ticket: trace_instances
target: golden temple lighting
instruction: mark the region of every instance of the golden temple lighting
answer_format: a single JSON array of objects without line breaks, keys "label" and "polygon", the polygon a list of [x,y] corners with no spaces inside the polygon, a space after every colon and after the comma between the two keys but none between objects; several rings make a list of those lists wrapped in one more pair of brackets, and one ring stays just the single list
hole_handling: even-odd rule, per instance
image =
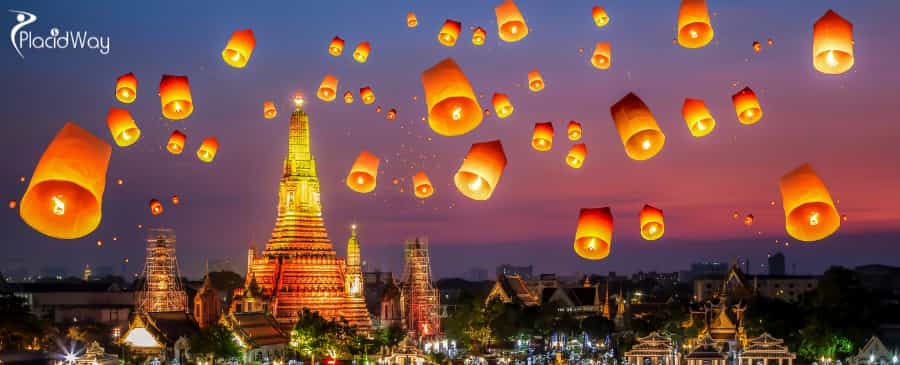
[{"label": "golden temple lighting", "polygon": [[609,207],[602,208],[582,208],[580,211],[575,235],[574,248],[576,254],[585,259],[592,260],[599,260],[608,257],[610,251],[613,228],[613,217]]},{"label": "golden temple lighting", "polygon": [[474,200],[488,200],[496,189],[507,162],[506,156],[500,140],[473,144],[454,178],[455,185],[462,194]]},{"label": "golden temple lighting", "polygon": [[179,120],[184,119],[191,115],[194,106],[193,105],[188,78],[185,76],[163,75],[160,82],[159,93],[162,109],[162,115],[166,118],[172,120]]},{"label": "golden temple lighting", "polygon": [[655,207],[646,204],[642,209],[639,216],[640,224],[641,237],[646,240],[656,240],[662,237],[664,233],[664,222],[663,211]]},{"label": "golden temple lighting", "polygon": [[854,63],[853,38],[853,24],[848,21],[830,9],[814,23],[813,38],[813,64],[816,70],[825,74],[840,74],[846,72],[852,68]]},{"label": "golden temple lighting", "polygon": [[378,172],[378,168],[380,161],[377,157],[365,150],[361,151],[351,168],[346,181],[347,185],[350,189],[360,193],[367,193],[373,191],[376,186],[376,179]]},{"label": "golden temple lighting", "polygon": [[707,7],[706,0],[682,0],[680,7],[678,19],[678,32],[677,39],[679,44],[686,48],[699,48],[708,44],[714,38],[714,32],[711,25]]},{"label": "golden temple lighting", "polygon": [[829,192],[825,185],[809,164],[805,164],[795,169],[782,177],[779,183],[785,215],[785,225],[788,234],[798,240],[809,242],[823,239],[834,233],[839,227],[842,219],[835,207]]},{"label": "golden temple lighting", "polygon": [[738,119],[741,124],[750,125],[757,123],[762,118],[762,112],[759,100],[754,91],[748,87],[746,87],[732,96],[732,99]]},{"label": "golden temple lighting", "polygon": [[245,29],[243,30],[235,31],[227,43],[222,53],[223,60],[229,65],[235,68],[244,68],[249,60],[255,47],[256,41],[252,29]]},{"label": "golden temple lighting", "polygon": [[141,131],[136,124],[130,113],[126,109],[110,108],[107,118],[107,126],[116,144],[121,147],[127,147],[137,142],[141,135]]},{"label": "golden temple lighting", "polygon": [[133,73],[128,73],[118,77],[116,81],[116,90],[115,92],[117,100],[123,103],[129,104],[135,101],[138,81]]},{"label": "golden temple lighting", "polygon": [[516,42],[525,38],[528,34],[529,30],[522,14],[516,5],[512,0],[507,0],[495,8],[495,13],[497,22],[499,38],[506,42]]},{"label": "golden temple lighting", "polygon": [[647,160],[660,152],[665,142],[665,137],[648,107],[636,94],[629,93],[610,108],[613,120],[627,155],[634,160]]},{"label": "golden temple lighting", "polygon": [[709,111],[703,100],[686,98],[683,105],[682,114],[691,135],[698,138],[705,136],[712,132],[715,127],[716,123]]},{"label": "golden temple lighting", "polygon": [[468,79],[463,72],[452,58],[447,58],[426,70],[422,74],[422,81],[428,113],[428,119],[429,125],[434,132],[446,136],[455,136],[464,134],[476,128],[481,122],[483,118],[482,112]]}]

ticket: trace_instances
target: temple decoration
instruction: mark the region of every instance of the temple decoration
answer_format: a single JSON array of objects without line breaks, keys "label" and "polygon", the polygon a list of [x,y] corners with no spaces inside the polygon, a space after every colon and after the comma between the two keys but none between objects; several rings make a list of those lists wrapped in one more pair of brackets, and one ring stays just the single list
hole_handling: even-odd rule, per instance
[{"label": "temple decoration", "polygon": [[814,25],[813,36],[813,64],[816,70],[825,74],[841,74],[851,69],[854,63],[853,40],[853,25],[830,8]]},{"label": "temple decoration", "polygon": [[461,29],[461,23],[453,20],[447,19],[440,30],[438,37],[439,42],[443,45],[448,47],[452,47],[455,45],[460,33]]},{"label": "temple decoration", "polygon": [[217,138],[213,137],[208,137],[202,141],[201,145],[198,149],[196,154],[199,159],[204,162],[210,163],[214,160],[219,146]]},{"label": "temple decoration", "polygon": [[362,193],[367,193],[373,191],[376,186],[376,179],[378,172],[378,168],[380,161],[377,157],[365,150],[361,151],[351,168],[346,181],[348,187],[353,190]]},{"label": "temple decoration", "polygon": [[629,93],[610,108],[612,117],[627,155],[634,160],[647,160],[660,152],[665,142],[665,137],[648,107],[640,98],[633,93]]},{"label": "temple decoration", "polygon": [[422,198],[422,199],[430,197],[434,193],[434,189],[432,184],[430,180],[424,171],[420,171],[413,176],[414,195],[418,198]]},{"label": "temple decoration", "polygon": [[707,135],[712,132],[716,124],[715,120],[711,115],[703,100],[686,98],[683,105],[682,111],[682,115],[692,136],[700,138]]},{"label": "temple decoration", "polygon": [[758,99],[753,90],[748,87],[746,87],[731,97],[740,123],[747,125],[752,125],[759,121],[762,115],[761,107]]},{"label": "temple decoration", "polygon": [[127,109],[111,108],[107,116],[107,125],[116,144],[121,147],[127,147],[137,142],[141,135],[141,131],[136,124],[130,113]]},{"label": "temple decoration", "polygon": [[338,79],[330,74],[326,74],[321,82],[319,87],[317,93],[318,98],[324,101],[328,102],[332,101],[336,98],[336,94],[338,87]]},{"label": "temple decoration", "polygon": [[428,113],[428,122],[432,130],[441,135],[448,136],[455,136],[464,134],[476,128],[481,122],[483,118],[480,107],[468,79],[463,72],[452,58],[447,58],[428,69],[422,73],[422,81]]},{"label": "temple decoration", "polygon": [[364,104],[371,104],[375,102],[375,95],[371,88],[372,87],[366,86],[361,88],[360,87],[359,93],[362,100]]},{"label": "temple decoration", "polygon": [[513,113],[514,109],[509,99],[506,94],[500,93],[494,93],[492,99],[492,103],[496,113],[499,118],[503,119],[509,116]]},{"label": "temple decoration", "polygon": [[542,76],[536,68],[528,73],[528,80],[529,90],[533,92],[538,92],[544,89],[544,82]]},{"label": "temple decoration", "polygon": [[567,136],[570,141],[579,141],[582,137],[582,125],[578,122],[573,120],[568,123],[567,128]]},{"label": "temple decoration", "polygon": [[245,29],[243,30],[235,31],[230,38],[222,52],[222,57],[227,64],[235,68],[244,68],[248,62],[254,49],[256,42],[252,29]]},{"label": "temple decoration", "polygon": [[587,152],[586,145],[582,143],[572,146],[568,152],[566,159],[566,163],[572,168],[576,169],[580,169],[585,161]]},{"label": "temple decoration", "polygon": [[417,26],[418,22],[417,17],[415,13],[409,12],[411,13],[408,13],[406,18],[407,20],[407,27],[409,28],[413,28]]},{"label": "temple decoration", "polygon": [[495,13],[497,21],[499,38],[506,42],[516,42],[522,40],[527,36],[529,31],[524,18],[522,14],[516,5],[512,0],[507,0],[495,8]]},{"label": "temple decoration", "polygon": [[549,151],[552,147],[553,131],[553,127],[551,122],[544,123],[535,123],[532,139],[532,146],[535,150],[540,151]]},{"label": "temple decoration", "polygon": [[273,101],[264,101],[263,110],[265,119],[272,119],[276,117],[277,115],[277,110],[275,106]]},{"label": "temple decoration", "polygon": [[135,101],[138,81],[133,73],[127,73],[117,78],[116,83],[116,90],[115,92],[117,100],[123,103],[129,104]]},{"label": "temple decoration", "polygon": [[611,50],[609,42],[597,42],[591,58],[591,63],[595,68],[599,69],[604,70],[608,69],[611,65]]},{"label": "temple decoration", "polygon": [[338,57],[342,54],[345,43],[343,39],[336,35],[331,41],[328,48],[328,53],[334,57]]},{"label": "temple decoration", "polygon": [[496,188],[503,171],[507,163],[507,159],[500,140],[493,141],[473,144],[459,169],[454,177],[454,182],[458,190],[464,195],[474,200],[488,200]]},{"label": "temple decoration", "polygon": [[592,14],[592,18],[596,26],[601,28],[607,25],[609,21],[609,17],[607,13],[603,7],[599,6],[593,6],[591,14]]},{"label": "temple decoration", "polygon": [[486,37],[486,31],[482,28],[480,27],[476,27],[473,31],[472,39],[472,43],[477,46],[480,46],[484,44]]},{"label": "temple decoration", "polygon": [[353,55],[354,60],[360,63],[365,63],[371,51],[371,47],[369,42],[361,42],[356,48]]},{"label": "temple decoration", "polygon": [[179,120],[184,119],[191,115],[193,109],[193,105],[188,78],[185,76],[163,75],[160,82],[159,94],[162,108],[162,115],[166,118],[172,120]]},{"label": "temple decoration", "polygon": [[642,209],[639,216],[641,237],[647,240],[656,240],[662,237],[665,229],[664,222],[663,211],[655,207],[646,204]]},{"label": "temple decoration", "polygon": [[169,152],[174,155],[178,155],[182,153],[186,142],[186,135],[178,130],[174,130],[170,136],[166,147]]},{"label": "temple decoration", "polygon": [[686,48],[699,48],[708,44],[714,38],[714,32],[711,25],[707,7],[706,0],[682,0],[678,18],[678,32],[677,39],[679,44]]},{"label": "temple decoration", "polygon": [[574,243],[574,250],[581,257],[590,260],[599,260],[605,258],[609,255],[613,230],[613,217],[609,207],[602,208],[583,208],[580,210]]},{"label": "temple decoration", "polygon": [[840,226],[841,218],[836,209],[829,192],[825,185],[809,164],[804,164],[783,176],[780,181],[780,188],[785,216],[785,224],[787,233],[796,239],[807,242],[821,240],[833,234]]}]

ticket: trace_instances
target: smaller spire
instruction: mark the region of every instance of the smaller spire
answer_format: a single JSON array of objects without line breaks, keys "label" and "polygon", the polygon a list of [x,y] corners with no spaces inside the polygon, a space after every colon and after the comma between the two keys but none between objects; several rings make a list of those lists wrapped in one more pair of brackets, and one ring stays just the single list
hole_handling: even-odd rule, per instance
[{"label": "smaller spire", "polygon": [[303,95],[297,92],[294,96],[293,101],[295,105],[295,110],[303,110],[303,106],[305,101]]},{"label": "smaller spire", "polygon": [[358,227],[355,223],[351,225],[351,238],[353,238],[357,237],[357,229]]}]

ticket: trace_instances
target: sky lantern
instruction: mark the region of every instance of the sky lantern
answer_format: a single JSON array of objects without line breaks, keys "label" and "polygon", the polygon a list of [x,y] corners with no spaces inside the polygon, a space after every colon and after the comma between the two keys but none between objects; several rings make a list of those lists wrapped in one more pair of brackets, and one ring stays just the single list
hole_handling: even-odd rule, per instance
[{"label": "sky lantern", "polygon": [[330,74],[326,74],[321,82],[317,92],[317,96],[322,100],[328,102],[333,101],[336,97],[338,86],[338,79]]},{"label": "sky lantern", "polygon": [[542,76],[536,68],[528,73],[528,81],[529,89],[533,92],[538,92],[544,89],[544,82]]},{"label": "sky lantern", "polygon": [[137,88],[137,79],[133,73],[127,73],[117,78],[116,83],[116,91],[115,91],[117,100],[123,103],[129,104],[135,101]]},{"label": "sky lantern", "polygon": [[426,70],[422,74],[422,81],[428,113],[428,119],[429,125],[434,132],[446,136],[455,136],[464,134],[474,129],[482,122],[483,116],[482,111],[470,83],[463,72],[452,58],[447,58]]},{"label": "sky lantern", "polygon": [[500,178],[507,163],[507,159],[500,140],[491,141],[473,144],[454,178],[455,185],[462,194],[474,200],[485,200],[489,199],[499,183]]},{"label": "sky lantern", "polygon": [[209,137],[204,139],[201,145],[197,151],[197,156],[200,160],[204,162],[210,163],[214,160],[219,146],[217,138],[213,137]]},{"label": "sky lantern", "polygon": [[830,8],[814,25],[813,36],[813,64],[816,70],[825,74],[841,74],[851,69],[854,63],[853,48],[853,25]]},{"label": "sky lantern", "polygon": [[191,115],[193,108],[191,93],[188,78],[185,76],[167,75],[163,75],[160,82],[159,94],[162,108],[162,115],[166,118],[172,120],[179,120],[184,119]]},{"label": "sky lantern", "polygon": [[613,230],[613,217],[609,207],[602,208],[583,208],[580,210],[574,243],[574,250],[582,258],[590,260],[599,260],[605,258],[609,255]]},{"label": "sky lantern", "polygon": [[350,189],[360,193],[367,193],[373,191],[376,186],[376,179],[380,160],[378,158],[367,151],[363,149],[360,153],[352,166],[346,181],[347,185]]},{"label": "sky lantern", "polygon": [[380,105],[375,108],[376,113],[380,113],[382,111],[382,107]]},{"label": "sky lantern", "polygon": [[648,205],[644,205],[639,215],[641,236],[646,240],[656,240],[662,237],[664,233],[664,224],[663,211],[655,207]]},{"label": "sky lantern", "polygon": [[661,151],[665,142],[665,138],[649,108],[640,98],[633,93],[629,93],[610,108],[614,123],[619,134],[627,155],[634,160],[646,160],[654,156]]},{"label": "sky lantern", "polygon": [[183,151],[186,140],[186,135],[178,130],[174,130],[171,134],[168,141],[167,145],[167,149],[170,153],[174,155],[180,155]]},{"label": "sky lantern", "polygon": [[395,120],[397,112],[396,109],[391,108],[386,114],[386,119],[389,120]]},{"label": "sky lantern", "polygon": [[714,32],[711,25],[707,7],[706,0],[682,0],[678,18],[678,30],[677,39],[679,44],[686,48],[699,48],[708,44],[714,38]]},{"label": "sky lantern", "polygon": [[762,47],[760,43],[761,42],[755,41],[752,44],[752,45],[754,52],[759,53],[761,52],[762,48]]},{"label": "sky lantern", "polygon": [[409,28],[413,28],[417,26],[418,22],[416,14],[412,12],[410,12],[409,14],[408,12],[406,19],[408,29]]},{"label": "sky lantern", "polygon": [[707,135],[712,132],[715,127],[716,123],[709,111],[703,100],[697,99],[686,98],[683,105],[682,111],[682,115],[692,136],[700,138]]},{"label": "sky lantern", "polygon": [[553,127],[551,122],[544,123],[536,123],[534,128],[532,140],[532,146],[535,150],[540,151],[549,151],[552,147],[553,131]]},{"label": "sky lantern", "polygon": [[277,115],[277,110],[275,106],[273,101],[264,101],[263,109],[265,119],[272,119],[276,117]]},{"label": "sky lantern", "polygon": [[342,54],[345,43],[343,39],[336,35],[331,41],[328,48],[328,53],[334,57],[338,57]]},{"label": "sky lantern", "polygon": [[354,52],[353,57],[357,62],[361,63],[365,63],[371,51],[371,47],[369,42],[363,42],[358,44]]},{"label": "sky lantern", "polygon": [[740,123],[747,125],[752,125],[759,121],[762,115],[761,107],[758,99],[754,91],[748,87],[746,87],[731,97]]},{"label": "sky lantern", "polygon": [[418,198],[422,198],[422,199],[430,197],[434,193],[434,189],[432,184],[430,180],[427,176],[424,171],[420,171],[413,176],[414,195]]},{"label": "sky lantern", "polygon": [[599,6],[594,6],[592,9],[592,18],[596,26],[601,28],[607,25],[609,21],[609,17],[607,13],[603,7]]},{"label": "sky lantern", "polygon": [[774,42],[772,38],[768,38],[770,39],[767,39],[767,44],[770,46],[774,45]]},{"label": "sky lantern", "polygon": [[754,215],[752,214],[747,214],[744,218],[743,222],[745,226],[751,226],[754,222]]},{"label": "sky lantern", "polygon": [[581,168],[586,158],[587,150],[585,144],[581,143],[580,144],[576,144],[571,147],[567,154],[566,161],[567,165],[572,168],[577,169]]},{"label": "sky lantern", "polygon": [[172,204],[174,205],[178,205],[180,202],[180,197],[177,195],[173,195],[171,198]]},{"label": "sky lantern", "polygon": [[494,93],[492,99],[492,103],[495,111],[497,115],[500,119],[504,119],[512,114],[514,110],[513,106],[510,101],[506,94],[500,93]]},{"label": "sky lantern", "polygon": [[472,43],[477,46],[480,46],[484,44],[486,36],[486,32],[483,28],[479,27],[476,27],[473,31],[472,39]]},{"label": "sky lantern", "polygon": [[841,218],[836,209],[829,192],[825,185],[809,164],[804,164],[782,177],[780,181],[780,188],[785,216],[786,231],[793,238],[807,242],[820,240],[829,236],[840,227]]},{"label": "sky lantern", "polygon": [[609,68],[611,64],[611,51],[609,42],[597,42],[593,53],[591,59],[591,63],[594,67],[598,69],[605,70]]},{"label": "sky lantern", "polygon": [[349,90],[345,92],[343,96],[344,101],[346,104],[350,104],[353,103],[353,95]]},{"label": "sky lantern", "polygon": [[62,239],[80,238],[94,231],[101,221],[102,211],[102,201],[111,151],[110,145],[72,122],[67,122],[46,148],[36,166],[25,193],[20,201],[20,216],[24,222],[37,231],[51,237]]},{"label": "sky lantern", "polygon": [[360,97],[362,100],[364,104],[371,104],[375,102],[375,95],[371,88],[372,87],[366,86],[359,89]]},{"label": "sky lantern", "polygon": [[523,16],[518,8],[512,0],[507,0],[495,8],[495,13],[497,21],[499,37],[504,41],[512,43],[521,40],[527,36],[529,31]]},{"label": "sky lantern", "polygon": [[107,125],[116,144],[121,147],[127,147],[137,142],[140,137],[141,132],[128,110],[116,108],[110,108],[107,118]]},{"label": "sky lantern", "polygon": [[10,201],[9,199],[8,205],[9,209],[15,209],[17,205],[17,201],[15,199],[11,199]]},{"label": "sky lantern", "polygon": [[570,141],[579,141],[582,137],[582,128],[581,124],[573,120],[568,123],[567,128],[567,136]]},{"label": "sky lantern", "polygon": [[123,179],[119,178],[116,181],[117,185],[123,185],[124,183]]},{"label": "sky lantern", "polygon": [[163,207],[160,201],[156,199],[151,199],[148,204],[152,215],[157,216],[155,215],[159,215],[163,213]]},{"label": "sky lantern", "polygon": [[235,68],[244,68],[248,62],[254,49],[256,42],[252,29],[245,29],[234,32],[222,52],[222,57],[227,64]]},{"label": "sky lantern", "polygon": [[461,23],[453,20],[447,19],[440,30],[438,37],[439,42],[444,46],[451,47],[455,45],[460,33],[461,29]]}]

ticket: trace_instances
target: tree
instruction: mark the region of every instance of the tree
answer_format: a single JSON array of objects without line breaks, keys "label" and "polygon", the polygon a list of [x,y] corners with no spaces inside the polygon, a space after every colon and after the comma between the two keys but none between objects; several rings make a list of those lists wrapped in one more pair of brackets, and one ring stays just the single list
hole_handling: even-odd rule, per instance
[{"label": "tree", "polygon": [[203,329],[196,335],[190,338],[190,348],[193,353],[203,357],[211,357],[214,361],[220,359],[227,360],[235,357],[239,357],[241,353],[241,349],[236,341],[232,332],[226,327],[220,324],[214,324]]}]

